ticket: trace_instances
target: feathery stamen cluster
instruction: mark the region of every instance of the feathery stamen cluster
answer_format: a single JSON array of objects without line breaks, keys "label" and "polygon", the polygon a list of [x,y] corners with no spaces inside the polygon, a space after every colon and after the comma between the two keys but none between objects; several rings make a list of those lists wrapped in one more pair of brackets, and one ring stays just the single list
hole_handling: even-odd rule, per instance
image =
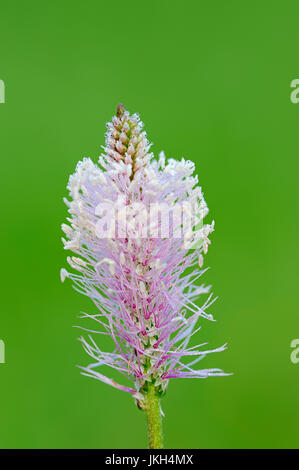
[{"label": "feathery stamen cluster", "polygon": [[[190,338],[199,330],[194,327],[201,317],[213,321],[212,315],[205,312],[214,301],[210,295],[200,308],[195,302],[200,295],[209,293],[210,286],[198,286],[194,283],[204,273],[203,258],[210,242],[208,237],[215,225],[204,224],[203,220],[208,211],[197,177],[193,176],[194,165],[191,161],[169,159],[166,163],[165,155],[161,153],[157,162],[149,152],[150,146],[137,113],[131,115],[120,105],[117,114],[107,126],[105,153],[99,157],[99,165],[95,165],[89,158],[77,164],[76,172],[70,178],[68,186],[71,201],[65,200],[69,210],[69,225],[63,224],[62,228],[68,239],[62,239],[66,249],[72,251],[75,255],[66,259],[75,273],[61,269],[61,279],[70,278],[78,291],[91,298],[98,310],[96,314],[84,314],[83,317],[93,319],[101,329],[94,332],[111,336],[113,347],[112,352],[104,352],[91,335],[81,339],[84,348],[94,362],[83,369],[83,374],[94,377],[119,389],[129,392],[141,403],[148,383],[155,384],[159,392],[164,393],[170,378],[207,377],[213,375],[226,375],[221,369],[195,369],[195,364],[207,354],[224,350],[225,346],[212,350],[202,350],[204,344],[189,347]],[[183,237],[167,236],[154,236],[148,229],[148,213],[159,204],[165,204],[173,211],[179,206],[197,207],[189,230]],[[98,234],[97,227],[103,216],[98,207],[108,202],[118,215],[115,230],[104,237]],[[103,365],[107,365],[131,379],[133,383],[131,387],[119,384],[102,374],[98,369]],[[120,237],[117,232],[124,206],[126,210],[126,234]],[[171,223],[173,231],[182,225],[173,218]],[[162,229],[159,217],[156,221],[157,229]],[[193,249],[186,248],[186,239],[190,245]],[[141,212],[138,203],[146,210]]]}]

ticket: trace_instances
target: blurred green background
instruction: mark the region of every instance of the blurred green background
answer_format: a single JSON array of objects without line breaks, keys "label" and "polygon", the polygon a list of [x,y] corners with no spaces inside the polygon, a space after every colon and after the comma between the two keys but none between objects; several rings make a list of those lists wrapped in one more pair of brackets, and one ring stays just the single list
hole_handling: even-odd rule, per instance
[{"label": "blurred green background", "polygon": [[155,152],[164,149],[168,157],[194,159],[210,210],[209,220],[216,219],[216,229],[206,263],[212,267],[205,278],[220,298],[211,310],[217,323],[204,322],[198,339],[216,347],[228,341],[230,349],[205,360],[205,365],[235,372],[232,377],[172,381],[163,400],[165,443],[168,448],[224,448],[299,447],[299,366],[290,362],[290,341],[299,337],[298,234],[299,106],[290,102],[290,82],[299,76],[298,41],[299,2],[207,2],[171,0],[94,2],[87,0],[83,3],[54,1],[47,3],[34,1],[2,3],[0,25],[0,77],[6,84],[6,103],[0,105],[1,196],[1,298],[0,337],[6,343],[6,364],[0,364],[0,448],[141,448],[147,445],[145,419],[129,395],[80,375],[76,365],[86,365],[88,360],[76,338],[80,332],[74,328],[80,311],[94,308],[87,299],[73,291],[70,283],[60,284],[59,269],[65,265],[66,252],[62,249],[60,225],[68,214],[62,200],[68,178],[79,159],[89,156],[96,160],[104,140],[105,125],[121,101],[132,112],[140,112]]}]

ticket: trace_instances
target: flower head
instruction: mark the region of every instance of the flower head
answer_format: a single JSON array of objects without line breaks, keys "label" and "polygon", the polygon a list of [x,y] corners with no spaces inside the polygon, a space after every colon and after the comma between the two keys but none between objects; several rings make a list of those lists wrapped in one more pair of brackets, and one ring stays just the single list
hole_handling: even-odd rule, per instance
[{"label": "flower head", "polygon": [[[209,294],[210,286],[199,286],[194,283],[205,272],[203,268],[203,256],[207,251],[210,241],[208,237],[214,228],[214,224],[204,224],[203,220],[208,210],[191,161],[166,159],[163,152],[155,160],[138,114],[131,115],[119,104],[116,116],[107,124],[106,145],[97,165],[87,158],[78,163],[75,173],[69,179],[68,188],[71,200],[65,200],[69,210],[68,224],[61,225],[66,237],[63,241],[65,249],[73,251],[74,256],[66,258],[73,272],[61,269],[61,279],[70,278],[77,290],[90,298],[97,307],[97,313],[82,315],[93,320],[100,329],[92,332],[111,336],[112,350],[108,352],[101,350],[100,341],[95,341],[92,335],[81,339],[84,349],[93,360],[92,364],[81,369],[84,375],[94,377],[119,389],[129,392],[142,404],[143,392],[149,383],[154,384],[162,394],[171,378],[204,378],[217,375],[227,375],[220,369],[197,369],[196,365],[206,354],[224,350],[226,345],[213,350],[201,349],[206,343],[189,347],[190,338],[200,329],[196,325],[200,317],[213,322],[213,316],[205,312],[213,301],[211,294],[200,308],[195,302],[202,294]],[[132,386],[122,385],[100,373],[102,365],[107,365],[131,379]]]}]

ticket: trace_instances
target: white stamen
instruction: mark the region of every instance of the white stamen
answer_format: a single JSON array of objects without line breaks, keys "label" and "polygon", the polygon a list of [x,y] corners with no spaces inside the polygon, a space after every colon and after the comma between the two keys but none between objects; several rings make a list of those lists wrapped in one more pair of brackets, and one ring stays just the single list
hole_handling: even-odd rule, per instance
[{"label": "white stamen", "polygon": [[60,277],[62,284],[65,280],[65,279],[69,277],[69,274],[67,270],[63,268],[60,271]]},{"label": "white stamen", "polygon": [[104,263],[106,263],[108,265],[110,273],[113,275],[115,274],[115,261],[109,258],[103,258],[101,261],[96,264],[97,267]]}]

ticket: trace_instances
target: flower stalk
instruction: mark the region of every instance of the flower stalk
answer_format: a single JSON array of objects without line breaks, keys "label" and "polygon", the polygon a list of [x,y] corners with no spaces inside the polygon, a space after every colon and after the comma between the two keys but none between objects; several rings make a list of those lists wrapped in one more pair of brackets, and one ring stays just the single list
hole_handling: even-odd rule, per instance
[{"label": "flower stalk", "polygon": [[162,421],[160,402],[160,397],[154,384],[149,384],[147,392],[145,395],[144,411],[146,412],[147,418],[148,429],[149,449],[162,449],[163,447]]}]

